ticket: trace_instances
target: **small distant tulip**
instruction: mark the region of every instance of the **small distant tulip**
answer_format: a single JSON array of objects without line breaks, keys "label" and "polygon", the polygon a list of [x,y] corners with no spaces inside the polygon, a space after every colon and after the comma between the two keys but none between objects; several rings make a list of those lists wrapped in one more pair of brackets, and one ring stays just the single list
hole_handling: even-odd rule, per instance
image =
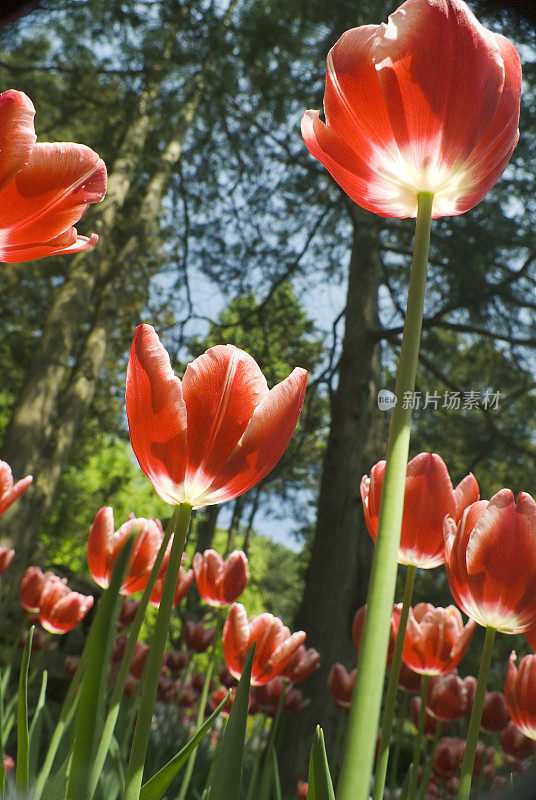
[{"label": "small distant tulip", "polygon": [[[166,572],[168,567],[173,537],[171,537],[170,544],[167,549],[149,601],[152,606],[158,608],[160,604],[162,595]],[[172,604],[174,608],[185,598],[189,591],[194,579],[194,574],[192,570],[185,570],[181,565],[180,568]]]},{"label": "small distant tulip", "polygon": [[199,694],[191,684],[187,684],[187,685],[183,687],[179,693],[178,698],[178,705],[183,708],[192,708],[198,700]]},{"label": "small distant tulip", "polygon": [[3,756],[4,768],[6,772],[6,773],[11,771],[15,768],[15,763],[14,759],[10,756],[6,754]]},{"label": "small distant tulip", "polygon": [[510,757],[521,761],[532,756],[535,749],[535,744],[533,740],[525,735],[516,725],[513,721],[510,721],[506,727],[500,732],[499,736],[501,745],[505,754]]},{"label": "small distant tulip", "polygon": [[515,504],[513,492],[503,488],[488,501],[480,501],[469,506],[458,524],[451,518],[446,518],[444,525],[447,577],[453,597],[465,613],[482,626],[494,628],[504,633],[524,633],[536,624],[536,504],[531,496],[522,491]]},{"label": "small distant tulip", "polygon": [[306,649],[304,645],[301,645],[295,652],[287,667],[283,670],[282,674],[294,683],[301,683],[313,674],[320,667],[320,655],[315,648]]},{"label": "small distant tulip", "polygon": [[248,563],[246,555],[241,551],[233,551],[225,561],[216,551],[209,549],[202,553],[198,552],[194,555],[192,565],[198,590],[201,597],[211,606],[218,607],[229,605],[236,601],[245,589],[249,578]]},{"label": "small distant tulip", "polygon": [[266,476],[281,458],[296,426],[303,403],[307,379],[307,371],[297,367],[287,379],[270,390],[258,365],[247,353],[231,345],[218,345],[190,363],[181,382],[173,373],[168,355],[151,325],[139,325],[136,330],[130,352],[126,389],[126,404],[132,447],[143,471],[161,498],[171,504],[188,503],[197,508],[227,501],[246,492]]},{"label": "small distant tulip", "polygon": [[[191,677],[191,685],[200,693],[202,692],[205,683],[206,677],[204,673],[200,671],[194,673]],[[214,680],[211,680],[209,687],[212,692],[214,685]]]},{"label": "small distant tulip", "polygon": [[[397,636],[400,619],[402,604],[396,604],[393,608],[389,638],[387,658],[387,666],[390,666],[392,659]],[[361,639],[363,631],[367,606],[363,605],[356,613],[353,621],[352,630],[352,639],[356,655],[359,654]]]},{"label": "small distant tulip", "polygon": [[[437,718],[431,715],[431,714],[427,708],[425,711],[423,735],[431,738],[435,733],[439,722]],[[416,696],[411,698],[410,707],[410,715],[415,726],[418,730],[418,724],[421,706],[421,698]]]},{"label": "small distant tulip", "polygon": [[[445,562],[443,530],[443,520],[447,514],[458,520],[468,504],[478,499],[479,491],[474,475],[470,474],[454,489],[446,466],[439,455],[422,452],[408,463],[405,488],[402,527],[398,559],[399,563],[424,568],[433,568]],[[376,541],[379,521],[379,512],[386,461],[381,461],[372,468],[370,477],[364,476],[361,482],[361,493],[366,524],[371,537]]]},{"label": "small distant tulip", "polygon": [[132,675],[129,672],[126,677],[124,689],[124,696],[129,697],[134,693],[138,686],[138,680]]},{"label": "small distant tulip", "polygon": [[145,665],[149,652],[149,646],[141,642],[137,641],[136,643],[134,652],[129,669],[129,673],[139,680],[142,676]]},{"label": "small distant tulip", "polygon": [[483,708],[481,722],[481,728],[491,733],[496,733],[503,729],[509,722],[510,718],[504,694],[502,692],[495,691],[491,692],[486,692]]},{"label": "small distant tulip", "polygon": [[[228,693],[228,689],[222,686],[215,690],[212,696],[212,701],[215,708],[227,697]],[[233,690],[230,695],[225,705],[220,713],[225,716],[229,715],[231,711],[235,697],[235,690]]]},{"label": "small distant tulip", "polygon": [[467,709],[467,689],[462,679],[455,673],[447,674],[431,678],[426,706],[427,711],[434,717],[439,720],[445,722],[450,722],[461,718],[465,713]]},{"label": "small distant tulip", "polygon": [[224,687],[228,689],[234,688],[238,685],[238,681],[229,671],[225,664],[221,664],[218,668],[218,675],[221,682]]},{"label": "small distant tulip", "polygon": [[223,649],[226,663],[229,670],[236,678],[240,677],[249,651],[253,643],[257,642],[252,666],[251,685],[262,685],[283,671],[307,635],[302,631],[292,634],[280,619],[267,612],[248,619],[244,605],[235,603],[231,608],[223,629]]},{"label": "small distant tulip", "polygon": [[[51,640],[50,634],[39,627],[35,627],[33,635],[31,648],[32,652],[40,652],[42,651],[47,653],[56,648],[56,643]],[[19,641],[19,648],[24,649],[28,636],[28,632],[26,629],[23,633]],[[38,616],[35,622],[29,621],[31,625],[39,622]]]},{"label": "small distant tulip", "polygon": [[15,555],[15,550],[7,548],[0,547],[0,575],[2,575],[11,564]]},{"label": "small distant tulip", "polygon": [[302,119],[302,134],[309,152],[318,159],[352,200],[371,212],[393,218],[415,217],[418,192],[434,193],[433,217],[462,214],[481,201],[502,174],[517,142],[521,83],[520,59],[514,46],[507,39],[484,28],[462,0],[408,0],[390,16],[387,24],[363,26],[346,31],[328,53],[324,101],[325,123],[320,120],[318,111],[307,110]]},{"label": "small distant tulip", "polygon": [[120,591],[124,595],[132,594],[144,589],[162,541],[163,536],[162,527],[159,521],[131,517],[114,533],[114,520],[112,507],[102,507],[97,514],[89,532],[87,551],[88,566],[94,580],[103,588],[107,588],[110,582],[114,564],[130,534],[135,533],[135,538],[133,548]]},{"label": "small distant tulip", "polygon": [[522,658],[518,668],[516,664],[516,654],[514,650],[510,656],[507,670],[505,686],[505,697],[510,717],[521,732],[532,740],[536,740],[536,655],[528,655]]},{"label": "small distant tulip", "polygon": [[427,603],[421,603],[410,609],[403,652],[403,661],[413,670],[421,674],[434,675],[448,673],[458,665],[466,651],[474,631],[475,623],[471,620],[464,626],[460,612],[453,605],[446,608],[435,608]]},{"label": "small distant tulip", "polygon": [[80,657],[71,655],[66,657],[64,661],[64,669],[67,674],[71,676],[74,676],[78,668],[80,661]]},{"label": "small distant tulip", "polygon": [[179,651],[174,651],[165,653],[164,658],[164,662],[171,672],[179,672],[185,667],[188,662],[188,656],[185,652]]},{"label": "small distant tulip", "polygon": [[468,705],[468,710],[471,710],[473,705],[475,693],[476,692],[477,680],[474,676],[468,674],[463,680],[467,691]]},{"label": "small distant tulip", "polygon": [[51,633],[62,634],[71,630],[82,621],[93,605],[94,600],[93,596],[86,596],[70,590],[64,581],[57,577],[47,579],[39,600],[40,606],[39,618],[42,626]]},{"label": "small distant tulip", "polygon": [[111,656],[112,662],[117,662],[121,661],[124,655],[126,649],[127,641],[128,641],[127,636],[121,636],[115,639],[113,643]]},{"label": "small distant tulip", "polygon": [[308,698],[304,698],[303,694],[300,689],[294,687],[286,688],[284,700],[284,710],[293,713],[298,713],[306,708],[310,704],[311,700]]},{"label": "small distant tulip", "polygon": [[128,627],[134,620],[141,601],[137,601],[130,597],[125,597],[122,604],[119,616],[119,625],[122,627]]},{"label": "small distant tulip", "polygon": [[29,566],[26,570],[21,580],[19,588],[19,597],[21,604],[26,611],[30,613],[38,614],[40,610],[40,598],[46,582],[50,578],[54,577],[52,572],[43,573],[39,567],[35,566]]},{"label": "small distant tulip", "polygon": [[353,689],[357,672],[356,668],[350,672],[340,663],[335,663],[331,668],[328,679],[328,685],[334,700],[337,705],[344,708],[350,708]]},{"label": "small distant tulip", "polygon": [[[5,462],[0,460],[0,515],[2,515],[12,503],[14,503],[33,481],[33,477],[29,475],[14,484],[11,467]],[[0,119],[0,153],[1,151],[1,117]],[[0,161],[0,187],[1,185],[1,179],[2,165]],[[2,94],[0,94],[0,114],[1,112]],[[0,261],[1,259],[1,246],[0,244]],[[1,201],[1,191],[0,193],[0,203]],[[1,221],[0,223],[0,233],[1,231]]]},{"label": "small distant tulip", "polygon": [[462,762],[464,753],[463,742],[459,739],[451,737],[444,737],[438,743],[434,754],[433,767],[435,773],[445,778],[451,777],[455,776]]},{"label": "small distant tulip", "polygon": [[216,633],[215,629],[209,629],[205,628],[202,622],[195,623],[193,620],[186,620],[183,627],[183,632],[186,645],[191,652],[202,653],[206,651],[212,642]]},{"label": "small distant tulip", "polygon": [[73,225],[82,217],[90,203],[100,202],[105,195],[107,179],[104,162],[89,147],[73,143],[37,144],[33,120],[35,110],[32,101],[23,93],[13,89],[0,94],[0,261],[17,263],[62,253],[74,253],[91,247],[99,240],[95,233],[89,238],[78,235]]},{"label": "small distant tulip", "polygon": [[303,781],[298,779],[297,785],[296,796],[296,800],[307,800],[308,790],[308,782]]}]

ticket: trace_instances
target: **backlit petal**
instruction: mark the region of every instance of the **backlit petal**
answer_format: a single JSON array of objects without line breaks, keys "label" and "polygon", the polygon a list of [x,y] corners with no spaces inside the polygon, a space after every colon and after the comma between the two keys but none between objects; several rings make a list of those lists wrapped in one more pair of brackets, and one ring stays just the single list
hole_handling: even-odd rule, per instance
[{"label": "backlit petal", "polygon": [[31,100],[24,93],[14,90],[9,90],[0,94],[0,192],[17,174],[25,165],[29,159],[36,140],[33,120],[35,113],[35,109]]}]

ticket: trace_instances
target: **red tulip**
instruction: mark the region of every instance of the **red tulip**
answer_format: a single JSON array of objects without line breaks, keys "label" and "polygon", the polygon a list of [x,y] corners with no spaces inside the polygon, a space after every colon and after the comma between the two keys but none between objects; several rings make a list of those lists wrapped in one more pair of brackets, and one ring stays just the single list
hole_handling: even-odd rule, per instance
[{"label": "red tulip", "polygon": [[491,627],[505,633],[520,633],[528,630],[536,624],[536,504],[530,495],[521,492],[515,505],[513,492],[503,488],[488,501],[480,501],[468,507],[458,525],[450,518],[446,518],[444,525],[447,576],[454,599],[466,614],[481,625]]},{"label": "red tulip", "polygon": [[455,673],[444,674],[431,679],[426,706],[426,710],[436,719],[445,722],[451,722],[459,719],[466,713],[468,700],[467,689],[462,679]]},{"label": "red tulip", "polygon": [[420,603],[412,609],[410,607],[402,660],[413,670],[421,674],[436,675],[450,672],[458,665],[470,642],[475,626],[474,621],[469,621],[464,628],[460,612],[453,605],[446,608],[435,608],[427,603]]},{"label": "red tulip", "polygon": [[191,620],[185,620],[183,628],[184,638],[187,646],[190,651],[198,653],[202,653],[206,651],[212,642],[216,633],[215,629],[209,629],[205,628],[202,622],[194,622]]},{"label": "red tulip", "polygon": [[471,710],[473,705],[476,689],[477,683],[477,679],[471,675],[467,675],[463,680],[467,691],[468,705],[468,710]]},{"label": "red tulip", "polygon": [[415,694],[416,693],[420,693],[421,689],[422,678],[421,674],[415,672],[402,662],[400,666],[400,671],[398,683],[398,687],[409,693]]},{"label": "red tulip", "polygon": [[238,684],[237,680],[229,671],[225,664],[218,665],[218,674],[220,681],[224,687],[228,689],[235,688]]},{"label": "red tulip", "polygon": [[[395,604],[393,608],[390,631],[386,666],[390,666],[392,659],[397,636],[400,619],[402,604]],[[366,604],[356,612],[353,622],[352,629],[352,639],[356,655],[359,654],[361,639],[363,631],[366,613]]]},{"label": "red tulip", "polygon": [[129,597],[125,597],[122,604],[119,616],[119,625],[122,627],[128,627],[134,620],[140,604],[140,601],[134,599]]},{"label": "red tulip", "polygon": [[[405,490],[401,537],[398,559],[399,563],[425,568],[432,568],[444,563],[443,519],[448,514],[458,519],[468,504],[478,499],[478,485],[473,475],[469,474],[454,490],[446,466],[441,457],[435,454],[421,453],[408,463]],[[381,460],[372,468],[370,477],[364,476],[361,482],[361,493],[366,524],[371,537],[376,541],[378,528],[380,503],[386,462]]]},{"label": "red tulip", "polygon": [[52,633],[62,634],[72,630],[87,614],[93,605],[94,600],[93,596],[86,596],[70,590],[63,579],[55,576],[46,581],[39,600],[40,607],[39,620],[44,629]]},{"label": "red tulip", "polygon": [[292,634],[280,619],[267,612],[248,619],[244,605],[235,603],[231,608],[223,629],[223,650],[226,663],[231,675],[240,678],[245,661],[253,642],[257,642],[252,668],[251,685],[262,685],[283,671],[307,635],[302,631]]},{"label": "red tulip", "polygon": [[7,548],[0,547],[0,575],[5,572],[12,562],[15,555],[15,550]]},{"label": "red tulip", "polygon": [[510,718],[504,694],[502,692],[494,691],[492,692],[486,692],[480,725],[482,729],[492,733],[496,733],[503,729],[508,724]]},{"label": "red tulip", "polygon": [[[430,737],[434,736],[438,725],[439,724],[437,719],[429,713],[428,709],[425,709],[423,735]],[[422,702],[420,697],[415,696],[411,698],[410,707],[410,714],[416,729],[418,729],[419,715],[420,717],[421,702]]]},{"label": "red tulip", "polygon": [[87,146],[70,143],[37,144],[33,121],[35,110],[31,101],[23,92],[8,90],[0,95],[0,262],[21,262],[61,253],[72,253],[92,247],[99,239],[95,233],[90,238],[79,236],[73,226],[84,214],[90,203],[102,201],[106,191],[107,177],[104,162]]},{"label": "red tulip", "polygon": [[123,658],[125,652],[128,639],[127,636],[123,635],[115,639],[113,643],[112,648],[111,658],[112,662],[120,662]]},{"label": "red tulip", "polygon": [[[172,535],[163,560],[161,567],[152,592],[150,598],[150,604],[158,609],[161,600],[165,577],[168,565],[173,539]],[[194,580],[194,574],[192,570],[184,570],[181,565],[180,568],[173,600],[173,607],[176,607],[184,598],[187,594]],[[182,560],[186,557],[183,553]]]},{"label": "red tulip", "polygon": [[438,743],[433,758],[433,769],[436,774],[446,778],[455,776],[462,762],[464,753],[464,742],[459,739],[451,737],[444,737]]},{"label": "red tulip", "polygon": [[65,658],[64,663],[64,669],[67,674],[71,676],[74,676],[78,668],[80,661],[80,656],[70,655]]},{"label": "red tulip", "polygon": [[4,754],[3,758],[4,768],[6,772],[6,773],[11,771],[15,768],[15,763],[14,759],[10,756],[6,754]]},{"label": "red tulip", "polygon": [[308,790],[308,782],[298,780],[297,784],[296,797],[297,800],[307,800]]},{"label": "red tulip", "polygon": [[337,705],[344,708],[349,708],[351,704],[353,689],[357,672],[356,668],[350,672],[340,663],[335,663],[331,668],[328,679],[328,685],[334,700]]},{"label": "red tulip", "polygon": [[[215,690],[212,696],[212,702],[216,708],[227,696],[229,690],[222,686]],[[233,689],[225,705],[220,713],[225,716],[228,716],[230,713],[234,702],[235,696],[235,689]]]},{"label": "red tulip", "polygon": [[144,589],[161,544],[163,535],[161,523],[157,520],[129,517],[115,533],[113,511],[111,507],[102,507],[97,514],[89,532],[87,551],[88,566],[92,576],[97,583],[104,588],[108,588],[115,562],[130,534],[135,533],[134,545],[120,591],[124,595],[133,594]]},{"label": "red tulip", "polygon": [[522,659],[517,669],[516,664],[516,653],[512,651],[508,665],[505,686],[505,697],[510,717],[521,732],[532,740],[536,740],[536,655],[527,655]]},{"label": "red tulip", "polygon": [[197,508],[230,500],[246,492],[269,473],[282,456],[297,423],[303,402],[307,378],[306,370],[296,368],[288,378],[269,391],[264,377],[255,361],[243,351],[231,345],[220,345],[212,348],[187,366],[182,383],[173,373],[168,356],[151,325],[139,325],[135,332],[127,370],[126,403],[132,447],[143,471],[161,498],[172,504],[188,503]]},{"label": "red tulip", "polygon": [[[32,482],[34,478],[30,475],[25,477],[14,484],[11,468],[6,462],[0,460],[0,516],[4,513],[11,504],[15,502],[18,498],[28,487]],[[1,150],[2,135],[1,132],[2,122],[1,118],[2,108],[2,98],[6,93],[0,95],[0,154]],[[0,188],[1,186],[2,163],[0,160]],[[0,258],[1,256],[2,248],[0,244]],[[1,191],[0,193],[0,203],[1,201]]]},{"label": "red tulip", "polygon": [[19,597],[21,604],[26,611],[30,613],[38,614],[40,610],[40,598],[46,582],[55,575],[51,572],[43,573],[39,567],[35,566],[29,566],[26,570],[21,580],[19,588]]},{"label": "red tulip", "polygon": [[129,668],[129,673],[139,680],[142,676],[145,665],[149,652],[149,646],[139,641],[136,641],[135,648]]},{"label": "red tulip", "polygon": [[181,671],[185,667],[188,662],[188,656],[185,652],[179,651],[175,651],[171,652],[164,653],[164,662],[171,672],[177,672]]},{"label": "red tulip", "polygon": [[513,45],[503,37],[485,29],[462,0],[408,0],[390,16],[387,24],[362,26],[345,32],[328,54],[324,106],[326,123],[321,122],[318,111],[306,111],[302,120],[302,135],[311,154],[321,161],[348,196],[364,208],[385,217],[416,217],[417,194],[422,191],[434,193],[433,217],[459,215],[479,203],[502,174],[517,142],[521,77],[519,56]]},{"label": "red tulip", "polygon": [[313,674],[320,667],[320,655],[315,648],[306,649],[304,645],[301,645],[295,652],[291,660],[282,673],[286,677],[294,683],[301,683]]},{"label": "red tulip", "polygon": [[523,733],[517,726],[514,721],[510,721],[506,727],[500,732],[499,737],[504,753],[508,756],[517,760],[522,761],[532,756],[535,748],[534,741]]},{"label": "red tulip", "polygon": [[246,555],[241,551],[233,551],[225,561],[214,549],[204,550],[204,553],[196,552],[193,558],[192,565],[199,594],[210,606],[219,607],[232,604],[243,592],[249,579],[248,562]]}]

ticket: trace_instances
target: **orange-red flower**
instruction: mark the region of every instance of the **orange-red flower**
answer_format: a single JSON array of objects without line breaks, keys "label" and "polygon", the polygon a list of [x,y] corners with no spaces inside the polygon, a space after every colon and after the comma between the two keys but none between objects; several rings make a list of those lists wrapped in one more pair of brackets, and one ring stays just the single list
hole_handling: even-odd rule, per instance
[{"label": "orange-red flower", "polygon": [[90,203],[102,201],[106,191],[107,177],[104,162],[87,146],[71,143],[37,144],[33,120],[35,110],[31,100],[23,93],[12,89],[0,94],[0,262],[21,262],[61,253],[72,253],[92,247],[99,239],[95,233],[89,238],[78,235],[73,225],[82,217]]},{"label": "orange-red flower", "polygon": [[328,678],[328,686],[332,694],[334,700],[337,705],[344,708],[349,708],[351,704],[353,689],[358,668],[354,668],[350,673],[345,666],[339,663],[334,663],[331,669]]},{"label": "orange-red flower", "polygon": [[345,32],[328,54],[324,107],[326,124],[319,119],[319,111],[306,111],[302,120],[302,135],[311,154],[321,161],[344,191],[360,206],[385,217],[416,217],[417,194],[422,191],[434,193],[433,217],[461,214],[479,203],[502,174],[517,142],[521,80],[520,59],[514,46],[503,37],[485,29],[462,0],[408,0],[390,16],[387,24],[362,26]]},{"label": "orange-red flower", "polygon": [[[169,561],[169,557],[173,541],[173,536],[172,536],[163,559],[153,590],[150,597],[150,604],[158,608],[160,604],[161,600],[165,577]],[[176,607],[184,598],[187,594],[193,582],[194,578],[193,569],[185,570],[181,565],[180,568],[173,600],[173,607]],[[185,556],[183,553],[182,559],[184,562]]]},{"label": "orange-red flower", "polygon": [[303,781],[298,779],[296,791],[296,796],[297,800],[307,800],[308,790],[308,782]]},{"label": "orange-red flower", "polygon": [[65,581],[54,575],[46,581],[39,600],[39,620],[42,626],[51,633],[61,634],[70,631],[86,616],[93,604],[94,600],[93,596],[86,596],[70,590]]},{"label": "orange-red flower", "polygon": [[201,553],[196,552],[193,558],[192,565],[199,594],[210,606],[219,607],[231,604],[236,601],[246,587],[249,578],[248,563],[247,557],[243,551],[233,551],[226,560],[212,548]]},{"label": "orange-red flower", "polygon": [[111,507],[102,507],[97,514],[89,532],[87,551],[88,566],[94,580],[103,588],[107,588],[110,582],[114,564],[127,539],[131,533],[135,533],[135,541],[126,572],[119,592],[124,595],[133,594],[144,589],[162,541],[163,535],[161,523],[157,520],[129,517],[115,533],[113,511]]},{"label": "orange-red flower", "polygon": [[[469,473],[454,490],[446,465],[438,454],[420,453],[408,463],[404,499],[404,507],[398,559],[400,563],[425,568],[432,568],[444,563],[443,519],[447,514],[458,520],[467,506],[479,498],[478,485],[473,475]],[[379,512],[386,462],[381,460],[372,468],[370,476],[363,476],[361,483],[361,490],[365,519],[370,535],[376,542],[379,520]]]},{"label": "orange-red flower", "polygon": [[518,633],[527,631],[536,624],[536,504],[528,493],[520,493],[516,505],[513,493],[508,489],[502,489],[488,501],[480,501],[469,506],[457,526],[453,519],[447,518],[444,524],[447,578],[454,598],[465,613],[481,625],[491,627],[505,633]]},{"label": "orange-red flower", "polygon": [[532,740],[536,740],[536,655],[531,654],[522,658],[518,668],[516,664],[516,654],[513,650],[510,656],[507,671],[505,685],[505,697],[510,717],[520,731]]},{"label": "orange-red flower", "polygon": [[320,661],[321,657],[319,652],[314,648],[307,649],[304,645],[301,645],[295,652],[291,660],[282,672],[282,674],[294,683],[300,683],[312,675],[320,666]]},{"label": "orange-red flower", "polygon": [[465,653],[474,631],[475,623],[471,620],[464,626],[460,611],[452,605],[445,608],[436,608],[427,603],[421,603],[410,609],[403,652],[403,661],[415,672],[428,675],[435,675],[448,673],[456,667]]},{"label": "orange-red flower", "polygon": [[503,693],[496,691],[486,692],[480,725],[482,729],[492,733],[496,733],[503,729],[508,723],[510,719],[505,697]]},{"label": "orange-red flower", "polygon": [[8,548],[0,547],[0,576],[5,572],[12,562],[15,555],[15,550]]},{"label": "orange-red flower", "polygon": [[47,572],[43,574],[42,570],[36,566],[31,566],[26,569],[19,586],[19,597],[21,604],[26,611],[31,614],[38,614],[40,609],[40,597],[47,580],[54,577],[53,572]]},{"label": "orange-red flower", "polygon": [[431,679],[426,704],[426,710],[436,719],[445,722],[450,722],[461,718],[466,712],[468,705],[468,694],[465,682],[453,671],[452,673],[440,675]]},{"label": "orange-red flower", "polygon": [[518,760],[523,760],[528,758],[533,755],[535,748],[534,740],[524,734],[516,725],[514,721],[510,721],[500,733],[499,736],[502,747],[506,755]]},{"label": "orange-red flower", "polygon": [[252,668],[251,685],[264,685],[272,678],[282,672],[291,660],[295,652],[307,636],[303,631],[291,633],[281,620],[269,613],[263,613],[248,619],[246,610],[243,605],[235,603],[231,608],[223,629],[223,650],[226,663],[231,674],[238,678],[240,677],[249,651],[253,643],[257,642]]},{"label": "orange-red flower", "polygon": [[[0,460],[0,515],[2,515],[12,503],[16,501],[20,495],[24,492],[33,481],[33,477],[30,475],[20,480],[14,485],[11,467],[5,462]],[[0,93],[0,115],[1,113],[1,100],[2,96]],[[0,177],[1,175],[1,166],[2,162],[0,157]],[[2,139],[0,134],[0,149]],[[1,128],[1,115],[0,117],[0,130]]]},{"label": "orange-red flower", "polygon": [[258,365],[247,353],[231,345],[220,345],[212,348],[187,366],[182,382],[173,373],[168,356],[151,325],[139,325],[135,332],[129,358],[126,389],[126,404],[132,447],[143,471],[161,498],[172,504],[188,503],[197,508],[230,500],[244,493],[266,476],[280,459],[294,431],[303,403],[307,377],[306,370],[297,367],[288,378],[270,390]]},{"label": "orange-red flower", "polygon": [[205,628],[202,621],[196,623],[191,620],[185,620],[183,627],[183,631],[185,642],[189,650],[198,653],[205,652],[213,641],[216,631],[215,629],[209,629]]}]

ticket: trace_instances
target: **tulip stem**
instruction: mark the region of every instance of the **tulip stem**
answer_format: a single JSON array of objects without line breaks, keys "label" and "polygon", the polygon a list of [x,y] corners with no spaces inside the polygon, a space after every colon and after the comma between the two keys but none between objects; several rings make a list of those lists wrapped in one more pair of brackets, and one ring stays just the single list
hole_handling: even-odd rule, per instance
[{"label": "tulip stem", "polygon": [[428,698],[428,693],[430,676],[426,674],[422,675],[421,694],[421,702],[419,711],[417,735],[415,739],[413,756],[412,771],[409,785],[408,800],[415,800],[419,774],[420,760],[424,735],[424,730],[426,714],[426,705]]},{"label": "tulip stem", "polygon": [[424,800],[431,775],[433,766],[435,753],[439,739],[441,735],[443,727],[443,721],[437,720],[428,758],[423,774],[419,795],[419,800]]},{"label": "tulip stem", "polygon": [[414,391],[421,331],[430,235],[433,194],[421,191],[418,195],[418,207],[414,247],[403,335],[395,389],[398,401],[392,409],[384,480],[381,500],[378,531],[368,591],[367,610],[359,655],[359,665],[354,690],[345,749],[337,793],[337,800],[368,800],[373,765],[376,735],[380,714],[391,618],[395,592],[411,422],[411,402],[404,402]]},{"label": "tulip stem", "polygon": [[150,732],[154,706],[168,632],[168,627],[173,605],[173,601],[181,564],[181,558],[187,536],[192,508],[189,503],[183,503],[175,507],[171,523],[174,535],[159,608],[146,665],[140,702],[125,781],[124,800],[139,800],[142,783],[144,766]]},{"label": "tulip stem", "polygon": [[396,640],[391,664],[387,691],[382,719],[381,734],[376,764],[373,800],[383,800],[389,755],[389,746],[393,723],[404,642],[416,572],[416,566],[410,564],[407,569],[403,601]]},{"label": "tulip stem", "polygon": [[461,771],[458,800],[469,800],[475,758],[479,735],[480,725],[493,649],[496,632],[495,628],[487,627],[481,659],[466,742],[466,746]]}]

